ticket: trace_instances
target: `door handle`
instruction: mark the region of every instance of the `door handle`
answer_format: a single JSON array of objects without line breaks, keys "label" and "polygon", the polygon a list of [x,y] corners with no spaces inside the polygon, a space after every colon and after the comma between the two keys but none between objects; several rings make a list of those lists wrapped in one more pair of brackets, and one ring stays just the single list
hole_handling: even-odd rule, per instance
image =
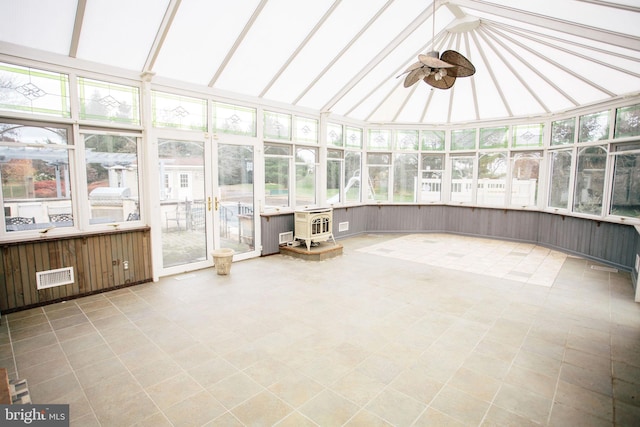
[{"label": "door handle", "polygon": [[219,201],[218,197],[215,197],[215,211],[218,211],[220,202]]},{"label": "door handle", "polygon": [[208,211],[211,211],[212,205],[211,197],[207,197],[207,207]]}]

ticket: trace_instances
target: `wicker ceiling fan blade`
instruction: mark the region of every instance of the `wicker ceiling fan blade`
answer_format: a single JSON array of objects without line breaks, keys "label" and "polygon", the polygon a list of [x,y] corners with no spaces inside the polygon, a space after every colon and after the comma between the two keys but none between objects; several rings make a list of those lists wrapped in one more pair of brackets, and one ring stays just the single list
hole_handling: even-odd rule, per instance
[{"label": "wicker ceiling fan blade", "polygon": [[467,77],[475,74],[475,68],[471,62],[465,57],[459,53],[452,50],[448,50],[442,53],[441,59],[444,61],[453,65],[453,67],[447,70],[448,75],[459,77]]},{"label": "wicker ceiling fan blade", "polygon": [[419,61],[430,68],[440,69],[441,68],[450,68],[454,66],[454,65],[440,59],[436,56],[432,55],[438,55],[438,52],[433,51],[426,54],[420,54],[418,57]]},{"label": "wicker ceiling fan blade", "polygon": [[409,73],[405,79],[404,83],[404,87],[407,88],[413,85],[417,82],[425,77],[428,73],[427,69],[421,67],[421,68],[414,69],[413,71],[409,72]]}]

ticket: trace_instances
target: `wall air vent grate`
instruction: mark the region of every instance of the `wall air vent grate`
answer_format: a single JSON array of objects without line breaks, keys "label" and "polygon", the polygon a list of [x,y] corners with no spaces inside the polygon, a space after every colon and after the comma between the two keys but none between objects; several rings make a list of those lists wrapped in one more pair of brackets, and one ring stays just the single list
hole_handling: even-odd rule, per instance
[{"label": "wall air vent grate", "polygon": [[67,267],[58,269],[36,272],[36,276],[37,288],[39,290],[74,283],[74,276],[73,267]]},{"label": "wall air vent grate", "polygon": [[294,235],[293,231],[289,231],[289,232],[280,233],[279,236],[279,245],[287,244],[288,243],[293,241],[294,239]]}]

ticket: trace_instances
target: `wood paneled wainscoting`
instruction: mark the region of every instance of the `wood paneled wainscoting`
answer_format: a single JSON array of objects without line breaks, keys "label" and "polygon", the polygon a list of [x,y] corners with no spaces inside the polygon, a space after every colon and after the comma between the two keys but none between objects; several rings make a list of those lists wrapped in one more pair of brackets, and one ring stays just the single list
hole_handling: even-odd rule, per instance
[{"label": "wood paneled wainscoting", "polygon": [[[149,226],[134,229],[118,230],[111,232],[92,233],[41,240],[12,241],[0,243],[0,309],[3,313],[16,311],[113,289],[152,281],[152,272],[150,232]],[[73,267],[73,283],[38,290],[36,280],[37,272],[54,270]]]},{"label": "wood paneled wainscoting", "polygon": [[[640,259],[640,229],[630,225],[545,212],[513,209],[442,205],[368,205],[333,208],[333,234],[336,239],[364,233],[447,233],[494,238],[538,244],[588,258],[637,275],[636,259]],[[280,252],[278,234],[294,230],[293,216],[292,212],[262,216],[262,256]],[[640,289],[637,297],[640,301]]]}]

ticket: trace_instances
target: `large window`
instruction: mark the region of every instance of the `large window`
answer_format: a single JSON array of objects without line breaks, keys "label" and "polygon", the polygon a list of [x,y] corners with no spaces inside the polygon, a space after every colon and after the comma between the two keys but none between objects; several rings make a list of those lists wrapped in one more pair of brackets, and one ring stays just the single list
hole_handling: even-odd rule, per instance
[{"label": "large window", "polygon": [[290,145],[272,144],[265,143],[264,149],[265,163],[265,205],[268,207],[286,207],[290,205],[289,198],[289,183],[292,154],[291,152],[292,148]]},{"label": "large window", "polygon": [[590,214],[596,215],[600,215],[602,211],[603,196],[605,177],[605,170],[607,158],[607,153],[605,147],[595,146],[580,149],[578,153],[578,161],[576,173],[574,198],[573,202],[574,212]]},{"label": "large window", "polygon": [[59,125],[45,126],[5,122],[0,124],[0,177],[2,181],[2,196],[4,212],[5,231],[10,232],[47,229],[54,227],[70,227],[74,225],[74,208],[72,196],[70,161],[74,147],[69,142],[70,129]]},{"label": "large window", "polygon": [[514,206],[523,207],[533,207],[537,206],[538,200],[538,189],[540,166],[542,156],[542,152],[526,152],[522,153],[512,153],[511,181],[511,197],[510,204]]},{"label": "large window", "polygon": [[[111,224],[140,220],[140,188],[138,164],[138,137],[91,132],[81,132],[81,139],[77,145],[70,143],[70,128],[58,125],[49,126],[26,123],[0,123],[0,174],[2,181],[2,197],[6,232],[29,231],[67,227],[84,228],[89,225]],[[76,168],[74,160],[77,146],[82,146],[85,154],[84,161],[80,163],[84,169]],[[84,177],[86,184],[73,189],[74,177]]]},{"label": "large window", "polygon": [[339,204],[342,200],[342,186],[344,171],[344,161],[342,158],[343,154],[343,150],[327,150],[327,174],[326,189],[327,203],[332,204]]},{"label": "large window", "polygon": [[451,158],[451,175],[452,173],[450,198],[451,202],[469,203],[473,202],[473,190],[474,162],[475,158],[472,156],[456,156]]},{"label": "large window", "polygon": [[418,154],[397,154],[394,158],[394,176],[393,201],[402,203],[415,202],[417,201],[417,188],[418,166]]},{"label": "large window", "polygon": [[506,153],[484,153],[479,156],[478,166],[477,201],[479,205],[502,206],[505,204],[507,167],[507,157]]},{"label": "large window", "polygon": [[572,154],[571,150],[558,150],[549,153],[551,165],[550,186],[548,206],[561,209],[568,209],[569,205],[570,184],[571,178]]},{"label": "large window", "polygon": [[391,157],[391,153],[368,153],[367,158],[368,185],[366,185],[367,191],[366,199],[372,201],[389,201],[389,187],[390,177]]},{"label": "large window", "polygon": [[316,204],[316,199],[317,177],[316,168],[317,148],[297,147],[295,160],[296,176],[296,206],[310,206]]},{"label": "large window", "polygon": [[437,154],[422,154],[422,167],[420,188],[421,192],[421,202],[437,202],[441,201],[442,189],[442,182],[444,167],[444,156]]},{"label": "large window", "polygon": [[354,151],[345,151],[345,165],[344,182],[345,202],[360,202],[361,198],[361,189],[364,187],[361,181],[362,156],[360,152]]},{"label": "large window", "polygon": [[637,218],[640,217],[640,143],[634,143],[616,146],[614,156],[614,166],[613,189],[611,200],[610,214]]},{"label": "large window", "polygon": [[139,203],[138,147],[137,138],[117,135],[89,133],[84,135],[86,172],[90,211],[89,218],[92,224],[132,221],[140,218]]}]

